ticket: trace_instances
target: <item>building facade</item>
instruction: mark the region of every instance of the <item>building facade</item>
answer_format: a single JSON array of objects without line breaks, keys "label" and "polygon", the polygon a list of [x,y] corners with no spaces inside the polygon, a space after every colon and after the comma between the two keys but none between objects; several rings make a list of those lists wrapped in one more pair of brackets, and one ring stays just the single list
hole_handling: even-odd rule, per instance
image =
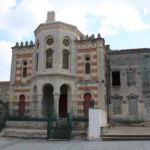
[{"label": "building facade", "polygon": [[67,117],[67,113],[73,110],[76,117],[83,117],[88,118],[88,109],[91,107],[103,109],[108,113],[108,119],[119,120],[129,120],[133,121],[140,120],[150,120],[150,114],[149,110],[150,106],[149,83],[149,61],[150,49],[140,49],[116,51],[110,50],[109,46],[105,44],[105,40],[99,34],[95,37],[94,35],[90,36],[85,36],[75,26],[58,21],[55,21],[55,12],[48,12],[46,23],[40,24],[34,32],[35,38],[35,42],[16,43],[16,44],[12,49],[12,59],[10,83],[9,109],[9,113],[21,116],[46,117],[48,112],[55,113],[58,117],[63,118]]}]

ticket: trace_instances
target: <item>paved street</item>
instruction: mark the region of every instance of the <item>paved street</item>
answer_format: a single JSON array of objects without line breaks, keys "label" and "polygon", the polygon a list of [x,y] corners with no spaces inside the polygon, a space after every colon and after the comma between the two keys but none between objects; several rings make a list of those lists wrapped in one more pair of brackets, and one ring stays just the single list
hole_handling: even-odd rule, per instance
[{"label": "paved street", "polygon": [[6,138],[0,137],[0,150],[40,150],[150,150],[150,141],[88,141],[80,140],[62,141],[51,141],[32,139],[26,139]]}]

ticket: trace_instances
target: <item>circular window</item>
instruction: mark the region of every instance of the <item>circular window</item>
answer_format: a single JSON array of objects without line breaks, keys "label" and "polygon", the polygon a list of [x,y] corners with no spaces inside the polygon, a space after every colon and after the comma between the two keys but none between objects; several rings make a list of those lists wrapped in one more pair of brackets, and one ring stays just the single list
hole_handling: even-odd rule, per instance
[{"label": "circular window", "polygon": [[52,38],[48,38],[47,40],[47,44],[50,45],[52,45],[54,41]]},{"label": "circular window", "polygon": [[69,40],[68,39],[64,39],[63,42],[64,46],[69,46]]},{"label": "circular window", "polygon": [[85,58],[86,61],[90,61],[90,57],[88,56],[86,57]]},{"label": "circular window", "polygon": [[26,60],[23,64],[25,67],[27,64]]}]

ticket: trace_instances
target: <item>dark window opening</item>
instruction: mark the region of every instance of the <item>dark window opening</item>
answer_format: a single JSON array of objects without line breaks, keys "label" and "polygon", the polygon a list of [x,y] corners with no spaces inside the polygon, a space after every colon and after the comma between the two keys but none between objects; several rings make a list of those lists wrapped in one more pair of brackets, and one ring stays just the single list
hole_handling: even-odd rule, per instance
[{"label": "dark window opening", "polygon": [[36,61],[36,72],[38,69],[38,54],[37,52]]},{"label": "dark window opening", "polygon": [[23,77],[27,77],[27,67],[23,67]]},{"label": "dark window opening", "polygon": [[116,72],[112,72],[112,85],[115,86],[120,86],[121,82],[120,84],[120,72],[118,71],[114,71]]},{"label": "dark window opening", "polygon": [[85,66],[85,74],[90,74],[90,63],[86,63]]},{"label": "dark window opening", "polygon": [[51,49],[47,49],[46,56],[46,68],[52,68],[53,62],[53,50]]},{"label": "dark window opening", "polygon": [[69,54],[68,50],[63,50],[63,69],[69,69]]}]

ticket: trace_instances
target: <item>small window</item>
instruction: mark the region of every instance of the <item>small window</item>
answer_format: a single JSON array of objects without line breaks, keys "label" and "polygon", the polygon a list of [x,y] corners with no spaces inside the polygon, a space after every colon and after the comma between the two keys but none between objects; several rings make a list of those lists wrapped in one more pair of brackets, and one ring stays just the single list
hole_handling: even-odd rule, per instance
[{"label": "small window", "polygon": [[64,46],[69,46],[70,43],[68,39],[64,39],[63,42]]},{"label": "small window", "polygon": [[23,77],[27,77],[27,67],[23,67]]},{"label": "small window", "polygon": [[90,63],[86,63],[85,66],[85,74],[90,74]]},{"label": "small window", "polygon": [[86,61],[90,61],[90,57],[88,56],[86,57],[85,58]]},{"label": "small window", "polygon": [[127,72],[127,83],[130,87],[130,85],[134,85],[135,83],[135,71],[133,69],[129,69]]},{"label": "small window", "polygon": [[90,57],[88,56],[86,56],[85,59],[85,74],[90,74],[91,72]]},{"label": "small window", "polygon": [[27,61],[24,61],[22,65],[22,77],[27,77]]},{"label": "small window", "polygon": [[47,48],[46,55],[46,68],[52,68],[53,62],[53,50],[49,48],[48,50]]},{"label": "small window", "polygon": [[48,45],[52,45],[54,42],[53,38],[48,38],[46,42]]},{"label": "small window", "polygon": [[120,86],[121,85],[120,80],[120,71],[116,71],[112,72],[112,85],[115,86]]},{"label": "small window", "polygon": [[37,52],[36,59],[36,72],[38,69],[38,54]]},{"label": "small window", "polygon": [[36,42],[37,49],[39,49],[39,41]]},{"label": "small window", "polygon": [[63,68],[65,69],[69,69],[69,54],[68,50],[63,50]]}]

